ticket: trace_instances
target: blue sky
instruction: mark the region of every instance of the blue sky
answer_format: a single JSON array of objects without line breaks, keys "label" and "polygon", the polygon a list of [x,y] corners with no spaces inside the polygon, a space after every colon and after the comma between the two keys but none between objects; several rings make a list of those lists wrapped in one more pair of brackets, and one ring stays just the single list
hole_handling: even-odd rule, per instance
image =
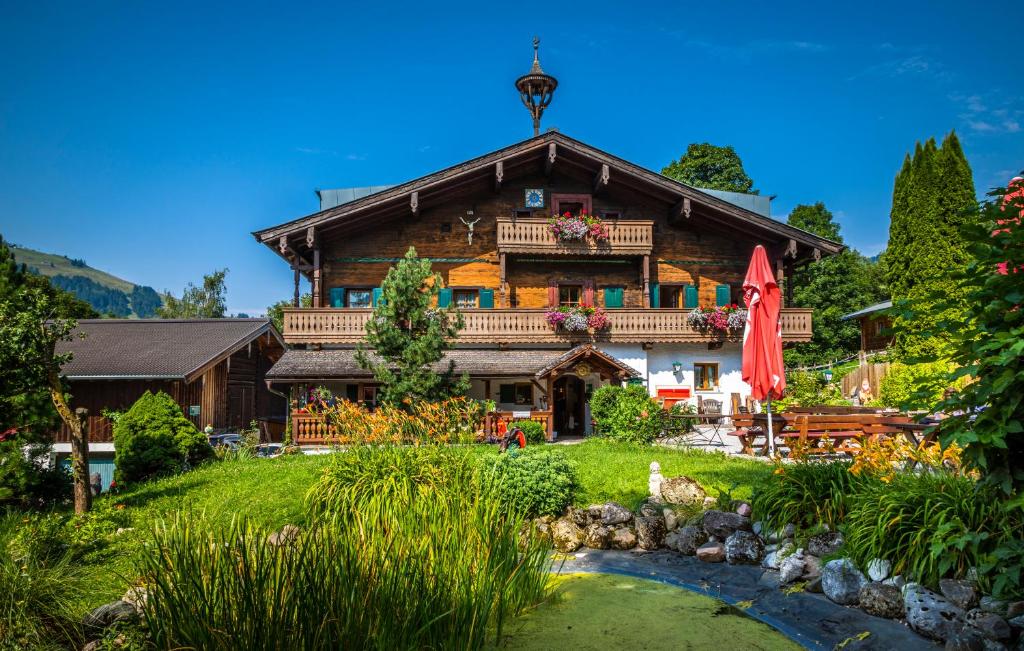
[{"label": "blue sky", "polygon": [[540,34],[542,63],[561,83],[543,124],[657,171],[695,141],[734,145],[762,193],[778,195],[772,211],[782,219],[795,204],[822,201],[838,216],[847,242],[871,255],[886,243],[893,176],[914,141],[958,130],[981,192],[1024,169],[1024,73],[1017,39],[1004,34],[1014,15],[1011,3],[662,3],[633,3],[303,4],[151,2],[23,3],[0,3],[0,233],[13,242],[74,257],[138,283],[179,292],[186,283],[217,267],[229,267],[229,309],[253,313],[290,294],[290,271],[248,233],[315,211],[315,189],[401,182],[528,137],[532,127],[511,83],[530,66],[532,35]]}]

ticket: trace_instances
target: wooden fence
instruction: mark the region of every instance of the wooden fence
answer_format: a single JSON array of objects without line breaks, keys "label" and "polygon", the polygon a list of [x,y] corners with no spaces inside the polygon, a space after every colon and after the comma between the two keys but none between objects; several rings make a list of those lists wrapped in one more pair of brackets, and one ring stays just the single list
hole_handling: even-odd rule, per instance
[{"label": "wooden fence", "polygon": [[842,378],[842,390],[844,397],[849,398],[852,394],[862,383],[864,379],[868,380],[873,394],[877,397],[880,395],[880,384],[882,380],[888,372],[890,365],[889,361],[880,363],[862,364]]}]

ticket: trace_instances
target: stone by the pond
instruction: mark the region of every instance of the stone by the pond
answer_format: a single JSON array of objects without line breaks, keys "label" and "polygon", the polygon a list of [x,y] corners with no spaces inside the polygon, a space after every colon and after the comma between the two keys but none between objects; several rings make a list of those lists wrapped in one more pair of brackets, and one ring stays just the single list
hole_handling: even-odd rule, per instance
[{"label": "stone by the pond", "polygon": [[868,563],[867,568],[867,574],[871,581],[879,582],[882,581],[888,577],[891,571],[891,562],[883,559],[875,558]]},{"label": "stone by the pond", "polygon": [[801,578],[805,580],[809,580],[821,576],[821,559],[814,555],[807,553],[805,549],[804,558],[804,572]]},{"label": "stone by the pond", "polygon": [[832,601],[841,605],[854,605],[858,603],[860,590],[868,582],[865,576],[859,571],[851,560],[843,558],[830,561],[826,563],[822,571],[822,589],[825,595]]},{"label": "stone by the pond", "polygon": [[538,518],[533,521],[533,530],[535,536],[550,543],[552,541],[551,520],[546,520],[542,518]]},{"label": "stone by the pond", "polygon": [[578,509],[570,507],[567,512],[567,516],[574,524],[582,529],[586,527],[590,522],[590,517],[587,509]]},{"label": "stone by the pond", "polygon": [[693,525],[687,525],[676,530],[677,535],[676,540],[676,551],[686,555],[694,555],[697,549],[707,541],[707,537],[701,528]]},{"label": "stone by the pond", "polygon": [[939,582],[939,589],[943,596],[952,603],[964,611],[970,610],[978,605],[978,594],[971,582],[965,580],[951,579],[941,579]]},{"label": "stone by the pond", "polygon": [[613,549],[626,550],[634,548],[637,544],[637,535],[630,527],[620,527],[613,530],[610,539],[610,544]]},{"label": "stone by the pond", "polygon": [[842,534],[838,532],[827,532],[810,537],[807,544],[807,550],[810,554],[821,557],[833,554],[841,548],[844,542]]},{"label": "stone by the pond", "polygon": [[752,513],[751,505],[745,502],[741,502],[736,508],[736,513],[742,516],[747,518],[751,517]]},{"label": "stone by the pond", "polygon": [[662,511],[663,507],[659,504],[648,501],[644,501],[640,506],[638,510],[638,515],[645,517],[663,517]]},{"label": "stone by the pond", "polygon": [[674,510],[670,508],[664,508],[662,511],[662,515],[665,521],[666,529],[668,531],[673,531],[678,527],[679,521],[677,516]]},{"label": "stone by the pond", "polygon": [[945,642],[944,651],[987,651],[985,640],[978,632],[967,629],[965,629],[956,633]]},{"label": "stone by the pond", "polygon": [[822,593],[822,578],[820,574],[807,579],[805,587],[805,591],[813,593]]},{"label": "stone by the pond", "polygon": [[627,523],[631,521],[633,517],[633,513],[629,509],[622,505],[614,502],[608,502],[603,507],[601,517],[601,524],[609,526]]},{"label": "stone by the pond", "polygon": [[598,523],[594,523],[587,526],[584,532],[584,545],[589,548],[596,549],[610,549],[610,540],[611,530],[607,527]]},{"label": "stone by the pond", "polygon": [[793,547],[792,543],[784,543],[781,545],[776,545],[772,544],[765,547],[765,554],[761,565],[766,569],[778,570],[783,560],[793,551]]},{"label": "stone by the pond", "polygon": [[294,542],[300,533],[300,528],[294,525],[287,524],[279,531],[272,533],[268,536],[267,543],[272,546],[280,546],[289,545]]},{"label": "stone by the pond", "polygon": [[755,564],[759,563],[764,553],[764,542],[756,535],[749,531],[737,531],[727,537],[725,544],[726,560],[731,564]]},{"label": "stone by the pond", "polygon": [[789,523],[782,528],[769,533],[768,537],[768,541],[772,543],[778,543],[784,540],[791,539],[795,534],[795,525]]},{"label": "stone by the pond", "polygon": [[711,543],[709,542],[699,547],[696,551],[696,556],[700,561],[712,563],[716,563],[724,561],[726,557],[725,548],[722,543]]},{"label": "stone by the pond", "polygon": [[779,578],[781,583],[785,585],[793,582],[799,579],[804,575],[805,569],[805,556],[802,549],[798,549],[793,553],[783,559],[779,565]]},{"label": "stone by the pond", "polygon": [[1020,615],[1024,614],[1024,601],[1015,601],[1007,603],[1007,609],[1006,616],[1010,618],[1014,618]]},{"label": "stone by the pond", "polygon": [[1007,617],[1009,612],[1007,601],[998,599],[988,595],[980,597],[979,604],[979,608],[984,611],[998,615],[1002,617]]},{"label": "stone by the pond", "polygon": [[709,510],[704,512],[702,520],[702,525],[706,533],[710,536],[715,536],[723,540],[736,531],[740,530],[745,531],[752,531],[752,527],[750,519],[735,513],[719,511],[720,510]]},{"label": "stone by the pond", "polygon": [[105,629],[118,622],[127,621],[134,621],[138,616],[138,612],[135,606],[122,600],[118,600],[97,607],[85,615],[82,622],[86,628],[98,630]]},{"label": "stone by the pond", "polygon": [[583,530],[573,520],[568,517],[557,519],[551,526],[552,539],[555,549],[561,552],[566,553],[574,552],[582,545],[584,537]]},{"label": "stone by the pond", "polygon": [[1013,629],[1020,630],[1024,630],[1024,615],[1018,615],[1017,617],[1008,619],[1008,623]]},{"label": "stone by the pond", "polygon": [[128,588],[121,600],[132,605],[140,614],[147,602],[148,596],[148,589],[144,586],[135,586]]},{"label": "stone by the pond", "polygon": [[680,476],[662,479],[660,486],[660,492],[663,502],[668,504],[685,505],[701,505],[706,497],[706,492],[696,480],[685,476]]},{"label": "stone by the pond", "polygon": [[642,516],[635,518],[635,525],[638,541],[638,545],[641,549],[650,550],[658,549],[662,545],[666,532],[664,519],[660,514],[656,516]]},{"label": "stone by the pond", "polygon": [[883,584],[892,585],[902,590],[906,583],[906,581],[902,575],[896,575],[883,580]]},{"label": "stone by the pond", "polygon": [[864,584],[859,593],[859,606],[868,614],[889,619],[901,618],[904,614],[903,597],[900,590],[894,586],[884,584],[880,582],[873,582]]},{"label": "stone by the pond", "polygon": [[762,535],[764,530],[764,523],[761,521],[755,521],[752,525],[752,531],[758,535]]},{"label": "stone by the pond", "polygon": [[998,615],[986,612],[980,609],[974,609],[966,614],[965,619],[968,626],[975,629],[985,637],[991,640],[1003,641],[1010,638],[1012,631],[1007,621]]},{"label": "stone by the pond", "polygon": [[908,583],[903,587],[904,603],[907,624],[917,633],[936,640],[946,640],[952,637],[964,627],[964,611],[942,596],[925,588],[917,583]]}]

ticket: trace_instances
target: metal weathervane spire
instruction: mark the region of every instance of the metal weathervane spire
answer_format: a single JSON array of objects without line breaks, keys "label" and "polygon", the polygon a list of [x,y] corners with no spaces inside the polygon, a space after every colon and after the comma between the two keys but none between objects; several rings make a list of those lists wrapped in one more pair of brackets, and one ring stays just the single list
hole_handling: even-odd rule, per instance
[{"label": "metal weathervane spire", "polygon": [[518,78],[515,84],[524,105],[530,112],[533,122],[534,136],[539,135],[541,118],[544,111],[550,103],[557,85],[557,79],[542,70],[539,60],[539,47],[540,41],[539,37],[534,37],[533,41],[534,53],[534,59],[530,72]]}]

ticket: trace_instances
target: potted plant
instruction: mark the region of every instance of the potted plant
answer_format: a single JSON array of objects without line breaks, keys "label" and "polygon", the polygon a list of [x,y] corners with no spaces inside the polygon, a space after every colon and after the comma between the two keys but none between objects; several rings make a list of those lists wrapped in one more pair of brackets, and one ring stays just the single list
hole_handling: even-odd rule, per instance
[{"label": "potted plant", "polygon": [[596,241],[607,241],[610,236],[608,228],[599,217],[581,212],[578,216],[567,212],[561,215],[555,215],[549,221],[549,229],[558,240],[569,242],[583,241],[589,237]]},{"label": "potted plant", "polygon": [[712,308],[708,307],[696,307],[687,317],[687,323],[696,330],[721,334],[736,334],[742,331],[746,323],[747,311],[741,308],[736,304]]},{"label": "potted plant", "polygon": [[560,329],[569,332],[582,332],[590,330],[597,331],[603,330],[609,327],[609,319],[603,309],[587,305],[578,306],[563,306],[549,310],[545,315],[548,323],[556,329]]}]

